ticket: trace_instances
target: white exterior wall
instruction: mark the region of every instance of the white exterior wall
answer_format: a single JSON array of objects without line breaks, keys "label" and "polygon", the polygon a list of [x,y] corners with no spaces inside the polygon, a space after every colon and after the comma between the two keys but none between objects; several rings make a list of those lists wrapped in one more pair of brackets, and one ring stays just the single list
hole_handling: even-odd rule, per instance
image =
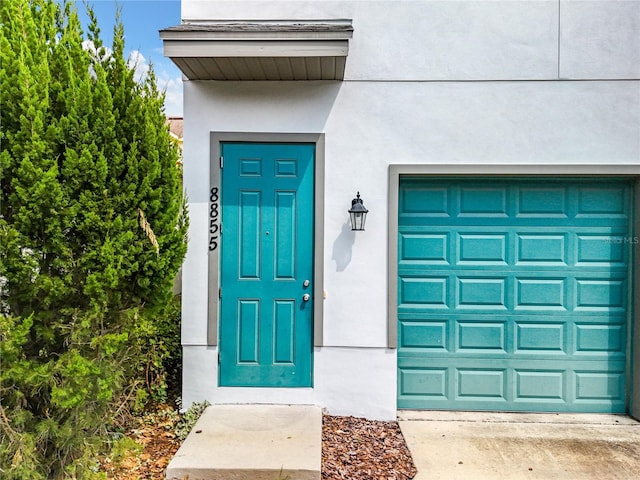
[{"label": "white exterior wall", "polygon": [[[640,1],[339,1],[183,1],[183,20],[352,19],[354,28],[343,82],[185,82],[184,175],[190,206],[190,244],[183,272],[184,403],[205,399],[218,403],[312,403],[327,407],[331,413],[390,419],[396,415],[396,351],[387,347],[387,261],[388,165],[393,164],[476,164],[540,164],[540,173],[545,173],[545,164],[640,165]],[[217,388],[217,348],[206,346],[207,318],[208,193],[211,132],[325,133],[324,306],[324,343],[314,351],[314,389]],[[370,212],[366,232],[351,232],[346,211],[357,189]]]}]

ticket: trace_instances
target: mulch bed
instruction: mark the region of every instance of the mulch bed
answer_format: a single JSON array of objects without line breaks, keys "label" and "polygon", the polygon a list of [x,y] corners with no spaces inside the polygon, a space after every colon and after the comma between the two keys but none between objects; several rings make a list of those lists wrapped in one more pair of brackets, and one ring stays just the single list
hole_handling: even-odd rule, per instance
[{"label": "mulch bed", "polygon": [[[322,480],[408,480],[413,478],[417,472],[397,422],[372,421],[360,418],[323,415],[322,436]],[[139,425],[126,434],[143,447],[142,452],[134,454],[115,465],[108,461],[102,461],[102,468],[107,474],[108,480],[163,480],[166,467],[180,445],[172,430],[171,421],[167,415],[167,420]]]},{"label": "mulch bed", "polygon": [[410,480],[417,474],[410,454],[397,422],[370,421],[362,418],[324,415],[323,420],[322,453],[322,480]]}]

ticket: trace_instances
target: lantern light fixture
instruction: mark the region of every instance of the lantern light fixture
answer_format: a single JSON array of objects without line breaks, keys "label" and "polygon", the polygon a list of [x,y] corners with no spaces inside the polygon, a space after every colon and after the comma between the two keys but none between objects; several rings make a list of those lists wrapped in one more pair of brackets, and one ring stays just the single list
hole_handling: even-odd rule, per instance
[{"label": "lantern light fixture", "polygon": [[350,217],[352,231],[364,231],[365,227],[366,219],[368,211],[365,207],[361,198],[359,192],[357,192],[357,196],[352,201],[351,209],[348,210]]}]

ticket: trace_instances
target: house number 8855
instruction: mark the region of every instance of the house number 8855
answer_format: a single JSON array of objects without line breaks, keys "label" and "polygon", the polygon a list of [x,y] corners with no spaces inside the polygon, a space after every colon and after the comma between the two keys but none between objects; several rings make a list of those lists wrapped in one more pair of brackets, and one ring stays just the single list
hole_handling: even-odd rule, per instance
[{"label": "house number 8855", "polygon": [[210,199],[209,222],[209,250],[211,251],[216,250],[218,246],[219,230],[219,195],[217,186],[210,189]]}]

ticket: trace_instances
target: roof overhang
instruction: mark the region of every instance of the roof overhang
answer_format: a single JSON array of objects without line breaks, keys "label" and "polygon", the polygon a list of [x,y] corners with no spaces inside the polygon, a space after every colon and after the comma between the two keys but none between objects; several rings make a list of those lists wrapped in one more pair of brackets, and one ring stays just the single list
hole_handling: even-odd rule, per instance
[{"label": "roof overhang", "polygon": [[343,80],[349,41],[353,34],[353,28],[350,20],[332,20],[328,21],[269,21],[185,23],[159,31],[163,41],[164,55],[170,58],[189,80]]}]

